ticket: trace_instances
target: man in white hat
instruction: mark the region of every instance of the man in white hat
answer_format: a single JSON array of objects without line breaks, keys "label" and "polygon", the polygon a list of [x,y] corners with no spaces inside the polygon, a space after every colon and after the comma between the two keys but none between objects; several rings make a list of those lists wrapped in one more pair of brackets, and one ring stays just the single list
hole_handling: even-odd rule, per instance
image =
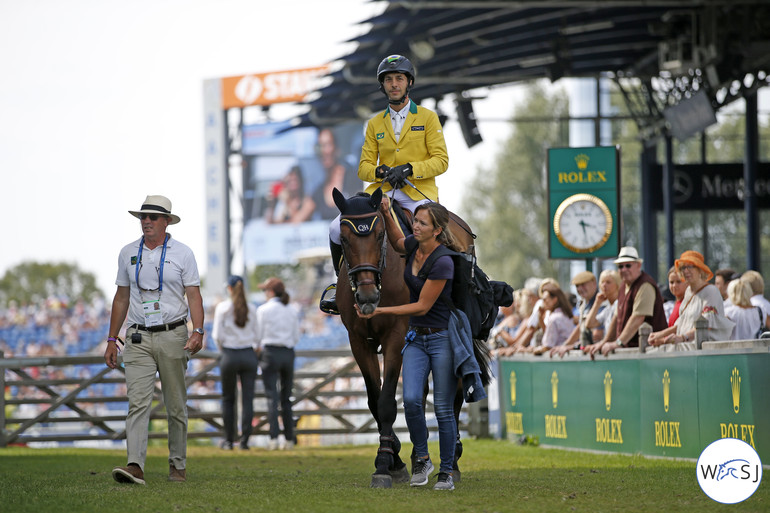
[{"label": "man in white hat", "polygon": [[641,266],[643,261],[634,247],[627,246],[621,248],[618,257],[614,262],[617,266],[621,278],[625,286],[619,291],[617,310],[608,330],[601,341],[584,348],[584,352],[590,353],[592,357],[599,351],[605,356],[619,347],[638,347],[638,329],[644,321],[650,324],[653,332],[667,328],[667,323],[663,305],[663,298],[656,282],[653,278],[642,270]]},{"label": "man in white hat", "polygon": [[[113,468],[112,475],[115,480],[122,483],[145,484],[144,473],[148,439],[148,428],[155,386],[155,373],[159,373],[168,422],[169,481],[186,481],[187,397],[185,375],[188,359],[203,348],[204,315],[197,264],[191,249],[166,233],[167,226],[180,222],[180,218],[171,212],[171,202],[164,196],[148,195],[140,210],[128,212],[141,220],[142,237],[120,250],[116,282],[117,290],[113,300],[105,359],[107,366],[115,370],[117,365],[119,334],[127,318],[126,342],[123,351],[129,408],[126,420],[128,466]],[[194,331],[188,336],[188,314]]]}]

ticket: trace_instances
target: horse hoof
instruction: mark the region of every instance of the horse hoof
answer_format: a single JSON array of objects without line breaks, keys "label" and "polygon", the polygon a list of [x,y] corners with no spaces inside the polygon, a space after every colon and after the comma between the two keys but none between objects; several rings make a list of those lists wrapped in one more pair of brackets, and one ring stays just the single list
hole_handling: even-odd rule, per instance
[{"label": "horse hoof", "polygon": [[392,478],[393,482],[398,483],[405,483],[409,482],[411,477],[406,465],[407,464],[403,464],[401,468],[395,470],[389,471]]},{"label": "horse hoof", "polygon": [[372,488],[392,488],[392,479],[391,475],[387,474],[372,474],[372,480],[370,486]]},{"label": "horse hoof", "polygon": [[452,476],[454,483],[458,483],[461,482],[461,471],[458,469],[453,469],[452,474]]}]

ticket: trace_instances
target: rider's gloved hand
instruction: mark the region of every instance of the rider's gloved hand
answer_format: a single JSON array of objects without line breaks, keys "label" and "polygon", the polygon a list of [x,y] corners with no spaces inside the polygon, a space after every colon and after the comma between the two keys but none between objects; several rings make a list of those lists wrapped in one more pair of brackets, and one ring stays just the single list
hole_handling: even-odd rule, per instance
[{"label": "rider's gloved hand", "polygon": [[407,177],[411,176],[413,172],[411,164],[407,163],[392,168],[385,178],[391,185],[395,189],[399,189],[405,186]]},{"label": "rider's gloved hand", "polygon": [[392,169],[388,166],[384,165],[381,165],[376,168],[375,173],[375,177],[381,180],[385,179],[388,174],[391,170]]}]

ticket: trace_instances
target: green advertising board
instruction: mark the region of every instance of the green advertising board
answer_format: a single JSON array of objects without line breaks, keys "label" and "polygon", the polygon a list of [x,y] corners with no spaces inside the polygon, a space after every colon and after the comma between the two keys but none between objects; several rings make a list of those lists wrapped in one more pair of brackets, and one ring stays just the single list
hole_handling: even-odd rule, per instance
[{"label": "green advertising board", "polygon": [[535,436],[545,445],[623,453],[639,453],[652,456],[697,459],[705,447],[715,440],[728,437],[742,439],[754,447],[765,462],[770,462],[770,402],[766,398],[770,386],[770,353],[736,354],[706,354],[693,352],[650,356],[642,355],[594,360],[579,358],[556,361],[531,357],[500,360],[498,374],[500,382],[500,410],[505,420],[505,433],[508,439],[516,440],[523,436]]},{"label": "green advertising board", "polygon": [[620,246],[619,222],[620,218],[620,198],[619,147],[552,148],[548,150],[548,160],[549,254],[550,258],[603,258],[616,256]]},{"label": "green advertising board", "polygon": [[645,360],[641,368],[641,389],[645,391],[641,398],[641,413],[642,431],[641,446],[643,454],[671,457],[697,457],[703,449],[700,439],[698,415],[698,384],[697,359],[693,357],[680,357],[678,358],[658,358]]}]

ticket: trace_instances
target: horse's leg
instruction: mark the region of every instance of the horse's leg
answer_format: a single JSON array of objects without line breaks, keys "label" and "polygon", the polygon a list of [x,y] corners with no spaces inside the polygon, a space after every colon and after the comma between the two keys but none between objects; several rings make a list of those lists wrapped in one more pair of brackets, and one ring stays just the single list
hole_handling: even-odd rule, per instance
[{"label": "horse's leg", "polygon": [[462,455],[463,449],[462,443],[460,438],[459,425],[459,416],[464,400],[462,384],[463,383],[459,382],[454,402],[454,413],[457,429],[457,434],[452,476],[455,483],[461,482],[461,471],[459,470],[458,461]]},{"label": "horse's leg", "polygon": [[402,483],[409,481],[409,472],[399,455],[401,444],[393,429],[397,413],[396,391],[401,368],[400,341],[395,338],[400,337],[398,330],[393,330],[397,333],[387,335],[388,340],[384,341],[382,345],[383,349],[384,372],[382,389],[379,397],[378,408],[380,423],[380,445],[375,462],[376,470],[372,480],[372,487],[390,487],[392,482]]}]

